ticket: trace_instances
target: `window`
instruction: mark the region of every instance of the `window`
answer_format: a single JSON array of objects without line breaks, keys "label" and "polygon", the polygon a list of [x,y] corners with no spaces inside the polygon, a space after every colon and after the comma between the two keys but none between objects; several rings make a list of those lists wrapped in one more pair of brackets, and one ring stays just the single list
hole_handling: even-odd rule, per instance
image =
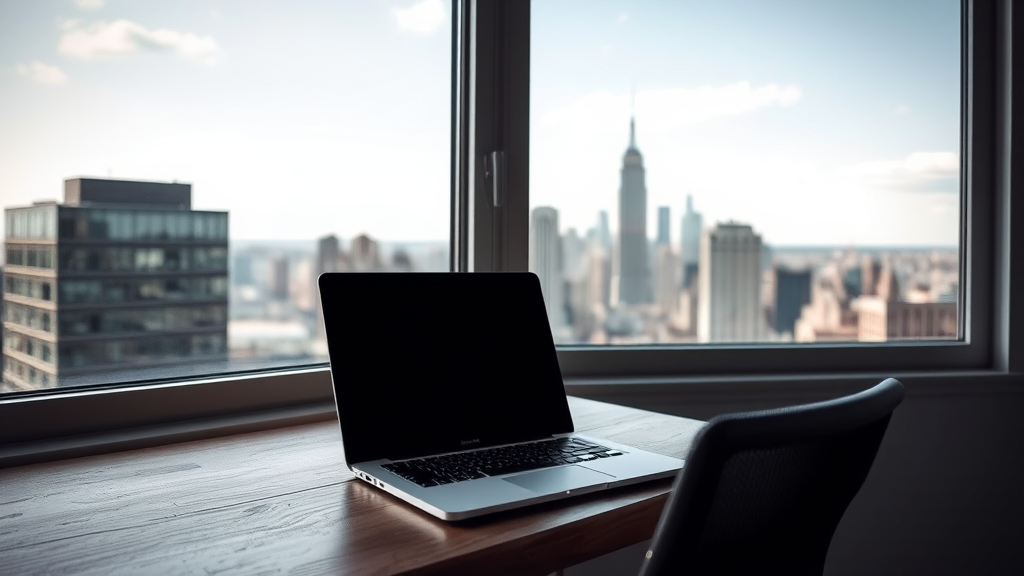
[{"label": "window", "polygon": [[[0,6],[0,43],[14,73],[2,78],[5,163],[0,182],[4,191],[5,353],[20,362],[34,358],[33,371],[48,375],[46,390],[86,386],[106,386],[199,374],[210,377],[267,369],[324,366],[327,348],[319,320],[316,277],[322,272],[448,270],[451,67],[450,4],[444,0],[391,0],[371,6],[357,0],[203,4],[166,2],[146,5],[66,3],[62,0],[36,3],[29,9]],[[42,380],[12,363],[0,382],[0,395],[39,392]],[[33,347],[44,322],[49,355]]]},{"label": "window", "polygon": [[[248,318],[247,331],[161,335],[130,342],[115,342],[94,337],[115,320],[98,313],[82,321],[88,347],[50,352],[87,369],[94,358],[119,361],[181,351],[258,350],[270,340],[288,359],[268,363],[265,356],[237,357],[234,366],[261,370],[250,376],[217,378],[207,367],[178,363],[171,372],[186,384],[137,387],[122,392],[140,412],[84,425],[68,421],[16,432],[20,440],[116,426],[134,426],[172,419],[296,405],[330,399],[329,379],[323,368],[295,362],[304,353],[282,324],[272,324],[269,337],[259,323],[268,310],[286,310],[290,301],[314,297],[276,279],[301,268],[326,267],[322,258],[304,264],[285,243],[275,249],[260,242],[279,225],[298,226],[317,243],[316,254],[359,270],[390,261],[396,269],[448,268],[448,247],[403,245],[403,254],[375,239],[400,236],[346,223],[377,208],[390,215],[400,210],[435,225],[450,215],[450,263],[456,271],[525,270],[530,266],[531,86],[531,18],[542,12],[538,2],[485,0],[456,3],[450,44],[445,6],[442,25],[430,25],[438,3],[427,0],[373,7],[377,19],[392,26],[384,42],[412,51],[389,56],[388,65],[416,67],[404,79],[425,80],[413,90],[392,75],[372,76],[379,82],[347,87],[362,106],[339,108],[331,92],[311,82],[332,60],[347,60],[349,53],[321,39],[299,43],[310,50],[279,67],[280,77],[241,74],[248,91],[218,116],[203,120],[228,132],[210,131],[198,124],[187,127],[205,138],[171,136],[145,141],[161,152],[188,150],[209,165],[244,175],[238,179],[159,172],[164,184],[186,176],[193,182],[195,206],[213,214],[227,212],[227,249],[215,239],[224,237],[213,222],[144,217],[116,218],[122,207],[109,207],[101,219],[52,216],[70,251],[53,256],[58,272],[70,265],[77,276],[56,282],[55,301],[94,306],[102,303],[158,301],[170,307],[172,298],[200,299],[203,305],[228,305],[227,318]],[[997,23],[994,4],[966,1],[962,10],[959,152],[962,160],[959,213],[957,313],[874,315],[865,309],[865,328],[889,341],[892,331],[956,323],[957,340],[753,345],[743,342],[717,345],[560,346],[560,361],[568,384],[656,377],[670,383],[682,377],[787,379],[793,373],[810,374],[992,368],[1001,345],[999,308],[1008,302],[999,250],[1009,250],[1010,237],[994,213],[1007,196],[997,177],[1006,148],[996,137],[1010,103],[1003,96],[997,62],[1010,42]],[[203,81],[212,83],[242,54],[227,50],[227,37],[244,29],[306,30],[324,17],[312,4],[287,5],[262,20],[248,13],[226,28],[178,26],[209,47]],[[0,411],[27,423],[49,410],[83,413],[110,400],[98,394],[65,395],[45,409],[42,400],[0,399]],[[169,45],[163,55],[105,54],[92,60],[70,60],[59,90],[75,83],[72,67],[125,63],[143,69],[136,57],[169,58],[177,74],[196,62],[195,57]],[[429,127],[415,133],[366,130],[367,111],[380,104],[399,125],[410,125],[412,117],[430,117]],[[309,99],[308,105],[238,139],[230,135],[297,93]],[[262,154],[279,135],[289,144],[309,136],[325,147],[304,153],[281,149],[280,158]],[[5,369],[38,381],[47,377],[27,355],[5,358]],[[399,202],[366,182],[366,173],[417,194]],[[25,85],[51,66],[19,49]],[[251,46],[265,64],[281,62],[278,42]],[[264,181],[273,183],[276,203],[243,193]],[[153,154],[120,149],[128,166],[147,166]],[[339,189],[356,191],[350,212],[330,202]],[[122,277],[119,267],[139,260],[149,276]],[[85,35],[103,19],[86,14],[72,30]],[[369,14],[370,6],[331,3],[340,13]],[[228,204],[218,187],[242,191],[242,206]],[[29,229],[19,215],[6,214],[7,231]],[[204,102],[216,95],[203,88],[181,98]],[[156,26],[133,14],[132,29],[142,33]],[[317,104],[326,112],[314,122],[302,122]],[[247,154],[242,160],[221,154],[235,146]],[[301,217],[284,217],[281,207],[299,207]],[[134,247],[116,245],[123,238],[145,239]],[[307,177],[308,171],[331,176],[320,184]],[[356,155],[375,146],[384,151],[370,158]],[[141,110],[128,108],[132,119],[150,118]],[[445,229],[416,237],[444,238]],[[44,222],[35,245],[47,241]],[[658,218],[651,209],[648,218],[656,230]],[[1004,289],[1005,303],[990,295]],[[208,14],[214,23],[230,14]],[[424,37],[435,52],[423,50]],[[283,177],[275,162],[289,169]],[[167,314],[151,320],[168,323]]]},{"label": "window", "polygon": [[[958,161],[986,143],[962,139],[972,105],[961,88],[978,53],[968,32],[972,4],[942,3],[737,3],[574,7],[565,3],[534,3],[532,17],[531,189],[530,256],[546,290],[560,303],[551,313],[564,373],[583,378],[693,374],[728,374],[986,366],[989,361],[987,316],[962,312],[987,309],[977,291],[990,273],[976,251],[988,241],[961,207],[990,203],[991,189],[958,170]],[[903,122],[911,111],[906,103],[882,104],[886,97],[924,95],[917,113],[930,116],[915,129]],[[567,25],[568,14],[587,12],[581,27]],[[645,123],[652,124],[646,146],[641,138]],[[710,217],[701,224],[701,198]]]},{"label": "window", "polygon": [[[915,324],[880,334],[858,324],[866,308],[885,317],[955,311],[959,294],[960,8],[957,0],[941,2],[716,2],[640,3],[625,7],[566,2],[535,2],[531,28],[531,259],[552,304],[549,314],[557,340],[568,345],[838,342],[958,339],[957,323]],[[574,13],[588,17],[566,28]]]}]

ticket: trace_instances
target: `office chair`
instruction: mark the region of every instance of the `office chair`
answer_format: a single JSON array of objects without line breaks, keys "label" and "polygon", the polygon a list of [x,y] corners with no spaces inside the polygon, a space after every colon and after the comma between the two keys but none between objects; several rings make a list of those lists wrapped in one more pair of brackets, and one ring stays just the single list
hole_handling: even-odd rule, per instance
[{"label": "office chair", "polygon": [[872,465],[894,409],[904,398],[904,386],[892,377],[867,390],[837,399],[799,406],[717,416],[698,434],[683,469],[679,472],[641,570],[641,576],[753,574],[822,575],[832,535],[849,504],[860,489]]}]

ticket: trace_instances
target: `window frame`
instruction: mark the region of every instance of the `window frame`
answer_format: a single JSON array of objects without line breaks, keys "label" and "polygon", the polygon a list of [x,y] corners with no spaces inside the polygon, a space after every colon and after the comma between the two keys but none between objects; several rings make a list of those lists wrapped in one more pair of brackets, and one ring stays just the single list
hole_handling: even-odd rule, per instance
[{"label": "window frame", "polygon": [[[964,342],[774,346],[699,346],[560,348],[558,353],[568,392],[622,401],[636,400],[654,393],[676,397],[690,395],[756,394],[793,400],[841,393],[852,383],[893,375],[961,390],[966,378],[1002,380],[1024,370],[1024,361],[1010,353],[1024,344],[1024,232],[1012,233],[1011,220],[1024,221],[1024,208],[1010,203],[1011,191],[1021,185],[1013,180],[1012,166],[1022,159],[1013,144],[1024,141],[1012,114],[1012,89],[1024,74],[1015,74],[1014,57],[1024,42],[1013,43],[1021,28],[1008,0],[965,0],[963,4],[962,108],[961,131],[963,153],[961,259]],[[525,270],[527,266],[528,232],[530,2],[523,0],[453,0],[452,207],[452,271]],[[166,425],[199,421],[210,436],[223,433],[226,428],[212,423],[244,417],[252,426],[270,427],[295,422],[297,410],[307,419],[333,419],[333,386],[325,364],[196,379],[162,380],[45,394],[17,394],[0,402],[0,466],[160,443],[182,438],[166,431]],[[493,170],[485,158],[497,150],[504,154],[498,170]],[[504,196],[495,207],[495,188]],[[116,440],[130,435],[134,444]]]}]

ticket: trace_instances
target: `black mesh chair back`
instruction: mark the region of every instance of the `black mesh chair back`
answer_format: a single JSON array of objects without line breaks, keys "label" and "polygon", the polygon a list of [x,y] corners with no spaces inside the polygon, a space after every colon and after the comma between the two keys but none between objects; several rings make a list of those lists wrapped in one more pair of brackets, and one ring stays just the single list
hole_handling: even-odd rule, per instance
[{"label": "black mesh chair back", "polygon": [[849,504],[860,489],[872,465],[894,409],[904,399],[904,386],[896,379],[888,379],[866,391],[833,400],[786,408],[724,415],[713,418],[698,435],[684,467],[677,476],[641,572],[642,576],[751,574],[821,575],[833,533]]}]

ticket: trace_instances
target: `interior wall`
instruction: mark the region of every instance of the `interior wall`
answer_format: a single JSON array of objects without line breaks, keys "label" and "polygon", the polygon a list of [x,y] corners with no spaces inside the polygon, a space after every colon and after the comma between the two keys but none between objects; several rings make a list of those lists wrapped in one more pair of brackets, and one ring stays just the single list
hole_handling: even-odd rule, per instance
[{"label": "interior wall", "polygon": [[1024,575],[1024,391],[1013,393],[969,394],[909,397],[894,415],[872,471],[838,528],[828,558],[826,574],[831,576],[862,574],[1005,574]]},{"label": "interior wall", "polygon": [[[871,473],[838,527],[828,556],[826,575],[835,576],[871,574],[990,575],[1024,575],[1024,378],[989,387],[966,377],[962,382],[931,389],[908,384],[908,396],[895,412]],[[702,396],[698,402],[689,402],[683,390],[668,402],[662,393],[654,400],[627,394],[600,394],[598,399],[693,418],[707,419],[716,414],[779,405],[761,391],[756,395],[725,394],[717,398]],[[573,575],[605,574],[596,564]],[[622,560],[636,556],[625,549]]]}]

